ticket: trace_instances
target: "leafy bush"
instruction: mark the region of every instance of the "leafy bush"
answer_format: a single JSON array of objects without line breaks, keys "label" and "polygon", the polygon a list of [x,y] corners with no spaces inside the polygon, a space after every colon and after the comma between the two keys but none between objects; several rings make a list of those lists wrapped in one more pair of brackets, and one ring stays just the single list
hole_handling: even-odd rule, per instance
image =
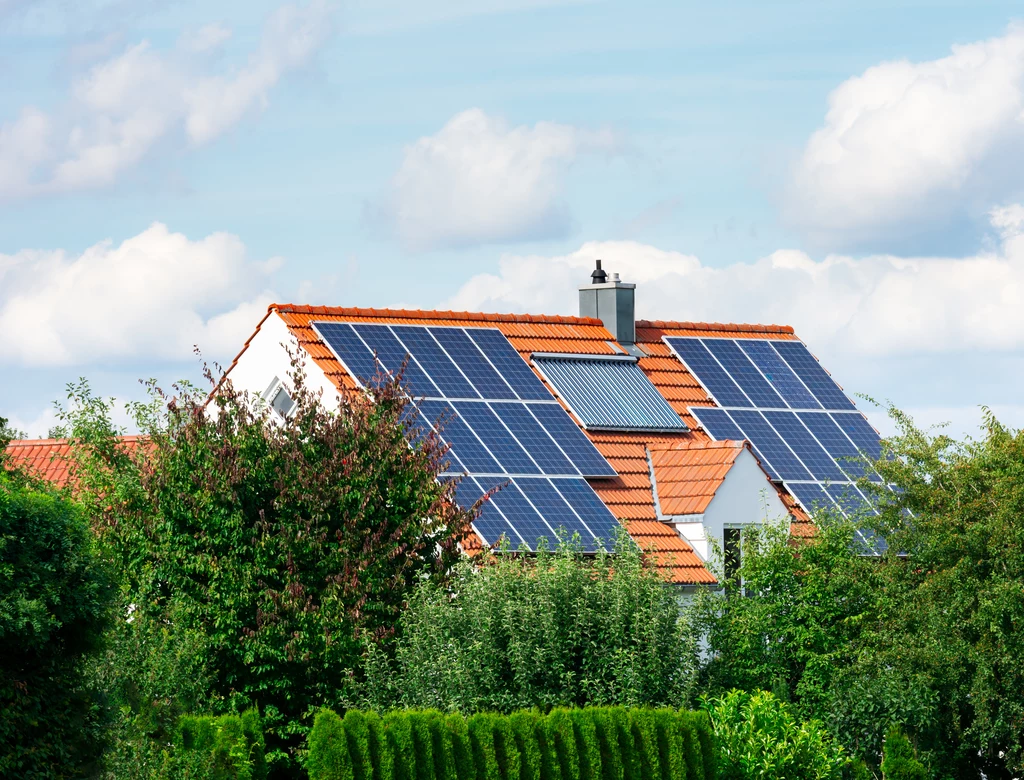
[{"label": "leafy bush", "polygon": [[185,716],[179,721],[177,747],[181,753],[192,754],[203,762],[204,776],[212,780],[266,780],[267,774],[263,729],[259,714],[254,710],[248,710],[240,715],[228,714],[217,717],[209,716]]},{"label": "leafy bush", "polygon": [[929,774],[925,766],[917,758],[910,741],[899,727],[893,727],[887,734],[884,745],[881,769],[885,780],[928,780]]},{"label": "leafy bush", "polygon": [[78,491],[125,580],[126,595],[143,624],[173,626],[173,636],[201,643],[210,704],[199,711],[231,711],[259,705],[267,725],[268,759],[284,773],[297,776],[296,754],[319,706],[344,704],[359,676],[365,638],[388,636],[414,582],[447,576],[471,516],[454,505],[454,483],[436,480],[446,461],[443,443],[433,433],[422,436],[399,383],[388,381],[365,393],[346,393],[332,410],[305,387],[300,365],[293,374],[295,412],[282,422],[266,406],[210,379],[218,388],[209,409],[206,393],[182,386],[173,399],[154,389],[155,403],[134,408],[136,422],[150,443],[131,454],[118,446],[108,404],[92,396],[86,384],[72,389],[72,405],[65,417],[72,441]]},{"label": "leafy bush", "polygon": [[[387,777],[389,770],[379,771],[388,760],[395,764],[395,777],[414,777],[420,780],[563,780],[570,778],[621,780],[629,767],[629,776],[674,780],[715,780],[714,771],[705,772],[699,747],[705,737],[710,745],[710,720],[689,717],[694,713],[617,708],[588,708],[580,709],[555,709],[545,716],[536,711],[520,711],[507,715],[480,712],[468,717],[455,713],[444,716],[436,712],[394,711],[381,721],[371,714],[348,712],[343,720],[330,711],[320,712],[309,735],[307,765],[311,780],[346,780],[354,776],[351,768],[360,764],[364,741],[365,724],[376,721],[385,723],[393,757],[382,760],[384,753],[371,751],[372,777]],[[636,749],[635,733],[648,735],[648,751]],[[696,756],[690,754],[690,745],[696,745]]]},{"label": "leafy bush", "polygon": [[784,703],[768,692],[749,693],[734,691],[718,697],[705,700],[705,706],[712,720],[718,753],[718,780],[838,780],[849,761],[842,747],[837,744],[816,721],[799,722]]},{"label": "leafy bush", "polygon": [[23,476],[5,471],[0,457],[0,776],[31,779],[73,776],[92,770],[102,748],[100,709],[85,677],[86,662],[100,647],[114,592],[113,582],[95,552],[94,541],[80,507]]},{"label": "leafy bush", "polygon": [[468,712],[597,705],[680,705],[686,702],[696,666],[695,640],[680,613],[676,595],[664,582],[658,571],[645,564],[639,551],[623,532],[614,553],[587,560],[569,545],[529,558],[501,554],[477,568],[467,562],[457,569],[449,588],[427,582],[417,587],[400,621],[392,660],[380,647],[369,648],[367,699],[377,710],[400,706]]}]

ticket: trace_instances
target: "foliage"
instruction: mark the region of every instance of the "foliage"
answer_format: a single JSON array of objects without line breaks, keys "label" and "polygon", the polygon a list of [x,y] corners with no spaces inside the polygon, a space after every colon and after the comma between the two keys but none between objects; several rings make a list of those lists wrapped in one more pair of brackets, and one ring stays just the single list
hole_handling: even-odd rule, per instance
[{"label": "foliage", "polygon": [[230,714],[218,716],[183,716],[179,722],[176,747],[182,752],[195,754],[205,759],[207,776],[211,780],[265,780],[267,773],[262,725],[258,712],[252,708],[238,715]]},{"label": "foliage", "polygon": [[27,436],[24,432],[10,426],[8,419],[0,416],[0,466],[4,458],[4,450],[9,443],[13,440],[27,438]]},{"label": "foliage", "polygon": [[733,691],[704,701],[713,723],[718,752],[718,777],[722,780],[838,780],[849,760],[843,749],[828,735],[817,721],[800,722],[786,705],[769,692],[748,693],[739,691]]},{"label": "foliage", "polygon": [[467,563],[461,566],[447,588],[427,582],[418,586],[400,620],[393,661],[371,647],[367,695],[373,707],[408,706],[467,712],[486,710],[509,712],[518,708],[599,705],[681,704],[686,701],[695,665],[695,640],[686,623],[680,617],[676,594],[666,585],[657,570],[645,564],[638,550],[623,532],[613,554],[587,559],[567,544],[531,558],[502,554],[475,568]]},{"label": "foliage", "polygon": [[94,696],[84,680],[84,662],[99,648],[114,592],[112,580],[95,553],[94,541],[79,507],[26,477],[0,469],[0,776],[31,778],[72,777],[91,769],[101,747],[100,719]]},{"label": "foliage", "polygon": [[885,780],[928,780],[930,775],[925,767],[917,758],[909,740],[899,727],[893,727],[887,734],[884,745],[881,769]]},{"label": "foliage", "polygon": [[703,592],[696,600],[694,621],[708,632],[709,652],[702,670],[702,685],[712,694],[735,687],[750,691],[769,686],[803,719],[818,718],[858,758],[877,770],[883,736],[892,725],[902,725],[924,763],[957,778],[1010,778],[1024,768],[1024,434],[1006,429],[989,415],[983,439],[958,443],[944,436],[918,431],[905,415],[892,411],[902,433],[886,443],[886,455],[875,467],[894,492],[866,482],[862,488],[877,493],[882,516],[860,520],[889,541],[888,551],[881,558],[863,559],[853,541],[854,526],[822,513],[817,517],[820,533],[812,543],[797,545],[770,531],[749,534],[743,549],[741,576],[749,598]]},{"label": "foliage", "polygon": [[[353,778],[414,778],[418,780],[544,780],[637,778],[641,776],[669,780],[715,780],[713,750],[702,751],[712,740],[710,720],[697,714],[665,709],[587,708],[579,709],[556,708],[544,716],[535,710],[514,712],[509,715],[482,712],[466,717],[456,712],[445,716],[436,711],[400,710],[389,713],[382,720],[371,714],[350,710],[343,720],[329,710],[318,714],[309,737],[306,765],[311,780],[349,780]],[[383,736],[375,749],[367,749],[367,723],[382,724]],[[637,748],[641,733],[650,734],[647,748]]]},{"label": "foliage", "polygon": [[436,481],[446,459],[442,442],[431,433],[422,436],[398,382],[382,382],[368,393],[343,393],[337,408],[329,409],[307,387],[298,361],[291,379],[296,409],[285,421],[259,401],[235,392],[229,383],[218,383],[213,399],[186,385],[170,398],[153,386],[154,402],[133,408],[136,424],[148,435],[147,445],[130,450],[120,444],[110,420],[110,404],[91,395],[87,383],[70,388],[71,406],[63,415],[72,438],[76,483],[110,555],[124,575],[126,599],[150,635],[183,647],[199,643],[208,687],[207,708],[224,712],[260,706],[267,726],[268,759],[281,771],[295,773],[294,755],[318,706],[343,703],[358,673],[364,641],[389,635],[412,584],[425,579],[443,578],[458,555],[457,543],[471,517],[454,505],[454,484]]}]

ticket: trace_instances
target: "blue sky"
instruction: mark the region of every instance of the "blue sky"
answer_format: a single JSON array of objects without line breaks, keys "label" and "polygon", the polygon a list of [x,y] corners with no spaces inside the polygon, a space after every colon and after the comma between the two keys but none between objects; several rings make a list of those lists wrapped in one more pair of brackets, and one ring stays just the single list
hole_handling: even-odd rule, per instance
[{"label": "blue sky", "polygon": [[0,0],[0,330],[0,412],[33,435],[44,435],[66,382],[86,375],[100,392],[125,400],[140,397],[139,377],[195,377],[192,343],[214,360],[231,360],[271,300],[346,305],[575,313],[575,287],[586,280],[594,256],[638,285],[638,315],[650,318],[791,323],[847,390],[893,401],[927,424],[950,420],[956,433],[972,431],[984,403],[1013,425],[1024,425],[1024,186],[1024,33],[1011,2],[706,3],[527,0],[220,2]]}]

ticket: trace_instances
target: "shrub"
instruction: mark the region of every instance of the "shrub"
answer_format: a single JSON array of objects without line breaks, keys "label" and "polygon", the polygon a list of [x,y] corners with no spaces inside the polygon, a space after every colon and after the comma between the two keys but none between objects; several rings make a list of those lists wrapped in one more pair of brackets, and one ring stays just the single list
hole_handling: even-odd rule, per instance
[{"label": "shrub", "polygon": [[[353,780],[373,780],[374,764],[371,746],[371,740],[370,727],[365,714],[356,710],[349,710],[344,717],[343,728],[347,738],[347,745],[351,759]],[[316,729],[316,721],[314,721],[314,732]]]},{"label": "shrub", "polygon": [[378,648],[368,652],[366,702],[374,708],[429,707],[466,713],[569,706],[678,706],[687,701],[696,664],[695,638],[680,612],[675,593],[665,584],[662,573],[646,564],[634,543],[623,533],[615,547],[615,554],[586,558],[569,544],[528,557],[497,554],[487,565],[476,568],[468,561],[461,565],[447,587],[428,582],[416,587],[400,620],[392,655]]},{"label": "shrub", "polygon": [[661,780],[660,756],[655,722],[653,712],[649,710],[630,710],[630,717],[631,730],[638,759],[641,780]]},{"label": "shrub", "polygon": [[910,741],[899,727],[893,727],[888,732],[885,739],[881,767],[885,780],[928,780],[929,774],[923,763],[918,760]]},{"label": "shrub", "polygon": [[445,725],[452,740],[452,751],[454,759],[455,773],[459,780],[473,780],[476,776],[475,762],[472,745],[466,721],[462,715],[455,713],[445,716]]},{"label": "shrub", "polygon": [[0,460],[0,776],[31,779],[70,776],[93,770],[102,749],[101,723],[96,700],[85,679],[86,662],[100,647],[114,593],[113,582],[96,554],[94,540],[79,506],[22,476],[6,472]]},{"label": "shrub", "polygon": [[[180,719],[176,746],[182,754],[192,754],[201,761],[205,769],[204,776],[212,780],[265,780],[267,773],[262,723],[256,710],[249,710],[241,715],[228,714],[217,717],[209,716],[185,716]],[[168,762],[183,767],[195,767],[187,755]],[[320,776],[333,779],[345,776],[328,774]]]},{"label": "shrub", "polygon": [[416,767],[416,746],[414,741],[410,713],[402,711],[396,711],[386,715],[383,719],[387,741],[393,757],[394,776],[395,780],[417,780]]},{"label": "shrub", "polygon": [[350,738],[354,739],[354,733],[359,730],[354,727],[351,731],[344,726],[341,718],[332,711],[323,710],[316,717],[308,741],[308,753],[306,759],[306,768],[309,774],[310,780],[354,780],[354,763],[349,745]]},{"label": "shrub", "polygon": [[798,722],[784,703],[768,692],[750,693],[733,691],[722,696],[705,700],[705,705],[713,723],[718,759],[717,777],[721,780],[839,780],[845,767],[849,762],[842,747],[835,743],[817,721]]},{"label": "shrub", "polygon": [[508,721],[513,733],[520,758],[520,771],[519,780],[541,780],[542,766],[542,761],[540,737],[538,732],[540,717],[539,713],[535,711],[518,711],[509,716]]}]

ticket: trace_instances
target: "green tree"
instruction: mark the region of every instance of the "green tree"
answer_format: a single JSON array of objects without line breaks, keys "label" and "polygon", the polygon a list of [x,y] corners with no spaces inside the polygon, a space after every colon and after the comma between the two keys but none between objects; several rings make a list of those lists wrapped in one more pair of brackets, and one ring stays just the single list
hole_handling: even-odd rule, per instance
[{"label": "green tree", "polygon": [[886,735],[881,766],[884,780],[928,780],[929,774],[924,765],[917,759],[910,741],[899,727],[893,727]]},{"label": "green tree", "polygon": [[428,582],[418,586],[400,620],[393,660],[372,647],[367,689],[370,702],[377,707],[405,706],[467,712],[490,710],[508,712],[519,708],[621,704],[628,705],[681,704],[687,700],[695,665],[695,641],[680,613],[676,594],[655,569],[645,564],[638,549],[623,532],[612,555],[602,554],[588,559],[566,543],[553,552],[540,551],[535,558],[501,553],[477,568],[465,563],[447,588]]},{"label": "green tree", "polygon": [[[154,402],[133,408],[136,424],[148,436],[146,445],[131,450],[119,444],[108,404],[92,396],[86,383],[70,388],[71,406],[64,416],[72,441],[78,488],[125,580],[126,603],[151,637],[169,634],[172,643],[200,643],[210,709],[228,712],[258,705],[267,728],[268,757],[277,772],[296,773],[295,753],[318,707],[343,705],[359,675],[364,638],[389,635],[412,585],[420,580],[443,579],[459,554],[457,542],[467,530],[470,516],[454,504],[454,483],[437,480],[446,463],[444,446],[436,435],[422,432],[400,384],[384,380],[367,394],[347,391],[332,408],[306,388],[300,364],[292,377],[296,408],[287,420],[207,373],[216,390],[212,398],[186,385],[169,398],[154,387]],[[130,669],[106,671],[124,680]]]},{"label": "green tree", "polygon": [[27,778],[78,777],[93,769],[102,745],[101,719],[95,696],[85,683],[84,668],[87,658],[99,648],[114,592],[112,581],[95,553],[94,540],[80,507],[26,477],[0,468],[0,776]]}]

